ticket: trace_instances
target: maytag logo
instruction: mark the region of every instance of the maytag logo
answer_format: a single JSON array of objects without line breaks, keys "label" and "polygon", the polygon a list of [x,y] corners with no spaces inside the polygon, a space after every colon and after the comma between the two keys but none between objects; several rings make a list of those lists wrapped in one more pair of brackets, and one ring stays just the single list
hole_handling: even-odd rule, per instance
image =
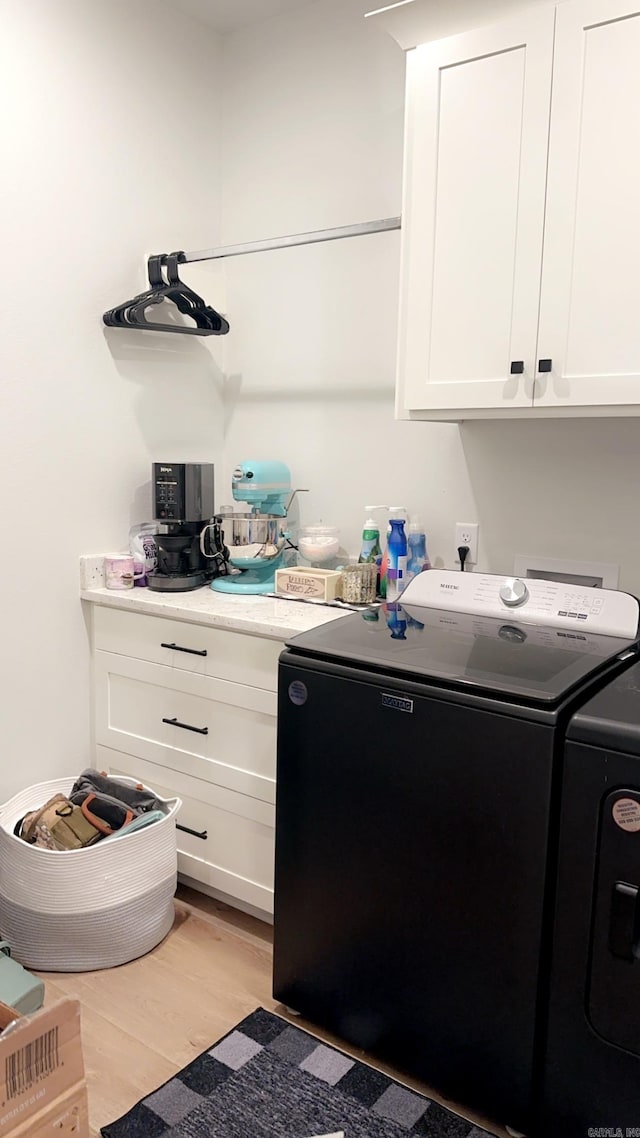
[{"label": "maytag logo", "polygon": [[383,693],[381,693],[382,706],[407,713],[413,713],[414,701],[409,699]]},{"label": "maytag logo", "polygon": [[459,590],[459,586],[454,584],[440,583],[440,588],[447,590],[455,590],[455,591]]}]

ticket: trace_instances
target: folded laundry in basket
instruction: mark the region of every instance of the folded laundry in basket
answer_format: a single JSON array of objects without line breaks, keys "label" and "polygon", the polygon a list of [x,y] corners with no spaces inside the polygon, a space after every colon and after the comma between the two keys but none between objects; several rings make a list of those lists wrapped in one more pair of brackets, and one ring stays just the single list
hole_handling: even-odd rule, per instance
[{"label": "folded laundry in basket", "polygon": [[104,835],[112,835],[129,826],[138,817],[151,811],[161,810],[164,816],[161,801],[140,783],[137,788],[93,769],[86,769],[74,783],[69,797],[71,802],[80,807],[85,817],[89,821]]},{"label": "folded laundry in basket", "polygon": [[30,844],[53,850],[75,850],[92,845],[102,838],[123,835],[166,817],[166,809],[158,798],[141,784],[136,786],[87,768],[76,780],[68,797],[62,793],[56,794],[41,807],[29,813],[15,825],[14,832]]},{"label": "folded laundry in basket", "polygon": [[147,826],[166,817],[165,811],[155,810],[139,815],[119,830],[110,835],[105,835],[105,840],[113,840],[131,833]]},{"label": "folded laundry in basket", "polygon": [[83,813],[80,807],[70,802],[64,794],[58,792],[40,808],[25,815],[20,824],[19,834],[27,843],[55,850],[73,850],[92,845],[102,837],[102,833]]}]

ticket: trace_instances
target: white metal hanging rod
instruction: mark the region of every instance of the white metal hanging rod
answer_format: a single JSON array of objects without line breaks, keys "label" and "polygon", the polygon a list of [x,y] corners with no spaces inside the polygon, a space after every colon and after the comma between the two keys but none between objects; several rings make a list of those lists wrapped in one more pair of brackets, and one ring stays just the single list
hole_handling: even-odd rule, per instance
[{"label": "white metal hanging rod", "polygon": [[401,225],[401,217],[395,217],[336,228],[316,231],[260,241],[186,253],[181,258],[181,262],[193,262],[225,258],[319,242],[323,242],[400,229]]}]

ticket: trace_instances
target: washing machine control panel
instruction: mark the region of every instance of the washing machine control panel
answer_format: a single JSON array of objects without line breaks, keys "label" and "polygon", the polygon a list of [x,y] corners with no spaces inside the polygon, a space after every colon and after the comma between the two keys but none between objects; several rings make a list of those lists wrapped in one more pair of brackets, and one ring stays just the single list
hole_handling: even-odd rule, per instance
[{"label": "washing machine control panel", "polygon": [[640,612],[638,601],[629,594],[615,590],[573,586],[564,583],[534,578],[520,578],[478,573],[466,573],[444,570],[431,570],[417,575],[402,593],[402,603],[488,616],[503,617],[507,611],[517,612],[518,621],[571,631],[596,633],[633,639],[637,637]]}]

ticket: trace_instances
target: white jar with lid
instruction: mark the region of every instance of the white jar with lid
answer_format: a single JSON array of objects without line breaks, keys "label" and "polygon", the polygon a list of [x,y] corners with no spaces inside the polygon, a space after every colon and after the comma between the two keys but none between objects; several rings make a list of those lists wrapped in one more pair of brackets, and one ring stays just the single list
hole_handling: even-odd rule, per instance
[{"label": "white jar with lid", "polygon": [[301,555],[308,561],[322,563],[330,560],[338,554],[340,546],[339,539],[339,530],[335,527],[319,524],[300,527],[298,534],[298,548]]}]

